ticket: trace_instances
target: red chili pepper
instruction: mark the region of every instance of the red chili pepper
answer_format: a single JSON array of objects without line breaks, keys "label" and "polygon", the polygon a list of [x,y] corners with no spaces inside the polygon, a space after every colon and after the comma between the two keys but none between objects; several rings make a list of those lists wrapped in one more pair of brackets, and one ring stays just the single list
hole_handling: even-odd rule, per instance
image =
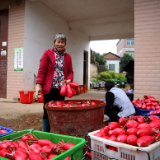
[{"label": "red chili pepper", "polygon": [[72,87],[78,87],[80,85],[78,83],[72,82],[68,84]]},{"label": "red chili pepper", "polygon": [[146,107],[145,103],[143,103],[142,108],[143,109],[147,108]]},{"label": "red chili pepper", "polygon": [[91,152],[87,152],[86,155],[90,158],[92,158],[92,153]]},{"label": "red chili pepper", "polygon": [[73,93],[71,89],[71,86],[69,85],[67,85],[67,95],[70,99],[71,97],[72,99]]},{"label": "red chili pepper", "polygon": [[155,98],[153,96],[149,95],[144,95],[144,98],[150,99],[148,98]]},{"label": "red chili pepper", "polygon": [[150,107],[151,103],[146,103],[146,107],[147,106],[149,105]]},{"label": "red chili pepper", "polygon": [[66,93],[67,91],[67,86],[68,85],[64,84],[61,89],[60,92],[60,93],[63,97]]}]

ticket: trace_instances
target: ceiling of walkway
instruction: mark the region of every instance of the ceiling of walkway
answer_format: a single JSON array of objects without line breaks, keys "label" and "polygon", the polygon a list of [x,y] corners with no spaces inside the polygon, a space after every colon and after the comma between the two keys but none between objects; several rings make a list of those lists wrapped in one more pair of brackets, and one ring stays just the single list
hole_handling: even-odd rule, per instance
[{"label": "ceiling of walkway", "polygon": [[130,38],[134,38],[134,0],[39,0],[58,14],[66,20],[70,29],[77,28],[90,37],[90,40],[116,39]]}]

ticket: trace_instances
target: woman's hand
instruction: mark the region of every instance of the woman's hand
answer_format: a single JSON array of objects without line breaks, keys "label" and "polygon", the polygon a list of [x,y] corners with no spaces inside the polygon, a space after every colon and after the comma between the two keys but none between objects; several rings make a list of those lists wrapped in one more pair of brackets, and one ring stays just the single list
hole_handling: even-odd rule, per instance
[{"label": "woman's hand", "polygon": [[67,79],[69,80],[65,80],[66,84],[69,84],[71,81],[71,79]]},{"label": "woman's hand", "polygon": [[36,84],[35,91],[35,96],[36,100],[37,98],[41,98],[41,91],[42,89],[41,84]]}]

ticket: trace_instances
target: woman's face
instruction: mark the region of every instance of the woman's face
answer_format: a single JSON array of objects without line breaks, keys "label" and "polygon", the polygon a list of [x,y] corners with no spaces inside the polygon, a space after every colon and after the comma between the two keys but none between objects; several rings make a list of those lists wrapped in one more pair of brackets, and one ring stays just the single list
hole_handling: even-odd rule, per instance
[{"label": "woman's face", "polygon": [[55,49],[60,52],[64,50],[65,48],[65,40],[59,38],[57,39],[56,40],[54,44]]}]

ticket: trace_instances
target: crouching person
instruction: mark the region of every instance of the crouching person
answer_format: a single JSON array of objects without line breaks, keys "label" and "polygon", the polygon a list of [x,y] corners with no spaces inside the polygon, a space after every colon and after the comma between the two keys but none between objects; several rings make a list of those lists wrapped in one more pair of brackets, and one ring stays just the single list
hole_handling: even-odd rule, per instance
[{"label": "crouching person", "polygon": [[105,88],[107,92],[106,93],[105,98],[106,100],[105,113],[110,119],[112,121],[118,122],[119,118],[124,117],[128,117],[135,114],[135,109],[133,105],[130,100],[126,94],[122,89],[115,87],[115,84],[113,82],[109,81],[108,80],[105,84]]}]

